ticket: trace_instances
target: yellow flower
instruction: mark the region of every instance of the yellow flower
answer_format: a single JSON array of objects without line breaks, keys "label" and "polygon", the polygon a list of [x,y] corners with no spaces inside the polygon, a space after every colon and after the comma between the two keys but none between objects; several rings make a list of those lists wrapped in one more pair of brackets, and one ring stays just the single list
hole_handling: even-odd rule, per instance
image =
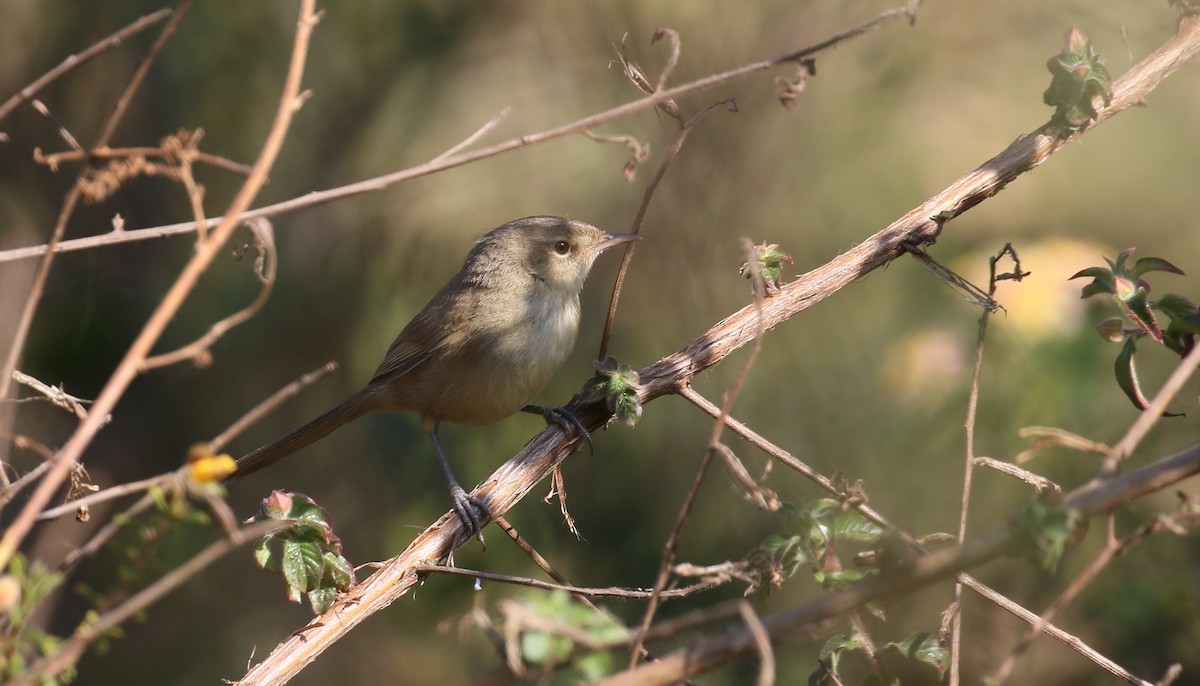
[{"label": "yellow flower", "polygon": [[207,483],[219,481],[237,470],[236,461],[228,454],[203,457],[189,462],[189,475],[192,481],[199,483]]}]

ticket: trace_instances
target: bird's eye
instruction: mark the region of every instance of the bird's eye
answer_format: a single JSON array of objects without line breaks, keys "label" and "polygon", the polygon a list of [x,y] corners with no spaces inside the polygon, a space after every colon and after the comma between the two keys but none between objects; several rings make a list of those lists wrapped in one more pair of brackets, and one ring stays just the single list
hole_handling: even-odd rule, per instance
[{"label": "bird's eye", "polygon": [[570,242],[563,240],[559,240],[554,243],[553,249],[557,254],[561,255],[565,255],[570,252]]}]

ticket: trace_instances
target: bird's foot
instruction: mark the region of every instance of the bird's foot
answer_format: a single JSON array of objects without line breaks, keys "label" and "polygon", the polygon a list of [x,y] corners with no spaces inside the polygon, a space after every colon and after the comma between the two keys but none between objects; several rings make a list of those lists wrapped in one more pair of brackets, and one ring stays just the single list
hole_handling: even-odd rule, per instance
[{"label": "bird's foot", "polygon": [[481,501],[470,494],[456,483],[451,483],[450,493],[454,503],[453,508],[459,519],[467,529],[469,534],[475,536],[486,551],[486,544],[483,536],[482,529],[491,519],[491,513],[488,507]]},{"label": "bird's foot", "polygon": [[588,446],[590,451],[594,453],[594,447],[592,443],[590,433],[575,415],[565,406],[552,407],[532,404],[527,404],[522,411],[542,416],[548,424],[555,424],[568,433],[573,429],[579,432]]}]

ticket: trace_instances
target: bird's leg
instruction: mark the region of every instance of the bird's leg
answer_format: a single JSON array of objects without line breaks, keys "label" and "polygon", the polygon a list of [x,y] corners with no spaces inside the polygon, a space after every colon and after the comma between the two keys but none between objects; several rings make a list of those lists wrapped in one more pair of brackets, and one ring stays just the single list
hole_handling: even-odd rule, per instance
[{"label": "bird's leg", "polygon": [[456,480],[442,447],[435,425],[427,429],[433,443],[449,484],[450,494],[454,503],[453,507],[460,520],[467,528],[469,533],[477,537],[481,544],[486,548],[482,531],[483,527],[491,517],[490,509],[478,499],[469,494]]},{"label": "bird's leg", "polygon": [[526,404],[521,411],[542,416],[548,424],[555,424],[568,433],[573,429],[578,431],[589,446],[589,450],[594,453],[594,449],[590,433],[577,417],[565,406],[552,407],[533,404]]}]

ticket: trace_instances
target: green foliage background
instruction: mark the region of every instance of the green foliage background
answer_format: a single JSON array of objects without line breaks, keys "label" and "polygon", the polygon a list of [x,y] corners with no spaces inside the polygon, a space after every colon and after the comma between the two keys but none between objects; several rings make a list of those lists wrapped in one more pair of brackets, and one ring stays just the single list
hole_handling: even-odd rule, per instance
[{"label": "green foliage background", "polygon": [[[770,72],[681,101],[690,113],[718,98],[736,97],[739,113],[715,112],[695,131],[657,192],[626,288],[612,353],[637,368],[679,348],[749,299],[737,239],[777,242],[797,260],[789,278],[833,258],[1047,120],[1045,64],[1071,24],[1084,29],[1117,76],[1172,34],[1175,19],[1165,3],[1012,0],[986,4],[927,1],[914,28],[898,22],[817,57],[818,72],[791,113],[778,106]],[[138,379],[85,458],[95,480],[104,486],[165,471],[276,388],[333,358],[343,368],[253,428],[230,448],[238,456],[306,420],[364,382],[398,330],[458,267],[474,236],[513,217],[553,212],[625,231],[675,127],[671,119],[650,111],[601,128],[650,142],[652,156],[632,185],[621,177],[625,149],[572,136],[374,193],[276,218],[280,280],[264,312],[217,343],[211,367],[171,367]],[[638,96],[614,62],[619,45],[654,75],[667,53],[648,39],[658,25],[679,30],[684,48],[673,84],[814,43],[891,7],[886,2],[494,2],[376,1],[329,4],[314,37],[305,84],[311,91],[258,205],[367,178],[428,160],[456,143],[506,105],[514,110],[490,141],[559,125]],[[1011,240],[1034,276],[999,295],[1009,312],[992,320],[981,398],[977,453],[1007,460],[1027,446],[1017,429],[1046,424],[1114,443],[1136,415],[1111,379],[1112,347],[1089,328],[1111,312],[1079,296],[1066,277],[1128,246],[1172,261],[1190,275],[1157,277],[1155,287],[1198,297],[1200,196],[1194,192],[1200,157],[1193,135],[1200,71],[1190,65],[1151,96],[1148,109],[1123,113],[949,226],[931,254],[982,283],[987,257]],[[820,470],[864,480],[872,505],[916,533],[957,527],[965,409],[978,313],[912,261],[901,260],[770,332],[734,414]],[[531,497],[509,517],[575,584],[648,586],[709,432],[709,420],[680,399],[650,404],[635,430],[615,425],[565,465],[569,502],[584,541],[568,533],[555,506]],[[292,3],[198,3],[152,73],[114,144],[148,145],[182,127],[203,127],[205,151],[252,162],[274,109],[295,18]],[[330,511],[351,561],[390,557],[449,505],[432,450],[414,417],[367,418],[230,491],[238,515],[249,516],[272,487],[305,491]],[[308,618],[308,607],[286,604],[277,579],[259,572],[248,549],[222,562],[156,607],[105,654],[84,659],[79,683],[209,683],[233,677]],[[182,237],[59,256],[21,370],[83,397],[94,396],[191,249]],[[1151,681],[1176,660],[1195,678],[1200,546],[1164,535],[1113,564],[1060,623]],[[453,578],[433,578],[320,658],[293,683],[469,683],[501,666],[477,630],[459,634],[457,619],[477,602],[489,607],[515,591]],[[9,0],[0,12],[0,94],[12,93],[63,59],[158,5]],[[0,249],[44,242],[72,173],[52,174],[31,162],[33,148],[62,150],[55,127],[27,106],[0,125],[11,139],[0,147]],[[709,478],[681,550],[682,559],[704,564],[739,558],[783,525],[741,500],[717,470]],[[82,142],[91,139],[151,38],[153,30],[57,82],[40,97]],[[179,187],[154,179],[133,182],[108,203],[79,211],[68,237],[104,232],[116,212],[134,229],[187,219],[187,200]],[[223,259],[208,274],[159,348],[183,344],[252,298],[257,288],[246,265]],[[537,417],[515,417],[488,428],[443,430],[447,448],[463,482],[480,481],[540,427]],[[576,354],[539,401],[562,403],[589,377],[616,259],[603,258],[584,294],[585,321]],[[1039,610],[1099,545],[1096,528],[1053,577],[1008,560],[979,571],[982,579]],[[1024,626],[971,596],[966,606],[966,674],[978,677],[1002,657]],[[1063,647],[1041,639],[1013,683],[1097,683],[1096,670]],[[1025,489],[989,472],[978,475],[973,530],[989,529],[1029,497]],[[896,604],[881,635],[935,628],[950,593],[942,587]],[[1194,382],[1181,419],[1163,425],[1133,460],[1139,464],[1196,441]],[[53,562],[105,517],[98,507],[89,526],[63,521],[39,528],[28,553]],[[535,576],[524,557],[491,533],[486,554],[469,545],[456,559],[458,565]],[[74,423],[57,409],[24,404],[19,429],[56,446]],[[34,262],[0,264],[0,321],[14,322]],[[1094,458],[1054,451],[1031,466],[1069,487],[1092,475]],[[791,644],[777,653],[790,683],[809,673],[822,642]],[[821,592],[800,577],[761,601],[762,613],[803,602]],[[776,467],[768,483],[789,501],[818,497],[813,485]],[[239,180],[205,169],[209,213],[220,212]],[[83,606],[66,592],[44,614],[48,625],[67,632]],[[736,372],[740,355],[696,381],[698,390],[717,400]],[[1175,503],[1165,492],[1121,513],[1125,527]],[[1142,360],[1148,384],[1160,381],[1174,361],[1153,353]],[[183,559],[211,534],[188,528],[171,552]],[[669,615],[739,593],[732,589],[664,607]],[[72,584],[112,573],[104,559],[83,566]],[[724,669],[723,683],[744,683],[754,666]],[[756,472],[765,460],[745,444],[732,445]],[[640,615],[640,603],[611,606],[628,621]]]}]

